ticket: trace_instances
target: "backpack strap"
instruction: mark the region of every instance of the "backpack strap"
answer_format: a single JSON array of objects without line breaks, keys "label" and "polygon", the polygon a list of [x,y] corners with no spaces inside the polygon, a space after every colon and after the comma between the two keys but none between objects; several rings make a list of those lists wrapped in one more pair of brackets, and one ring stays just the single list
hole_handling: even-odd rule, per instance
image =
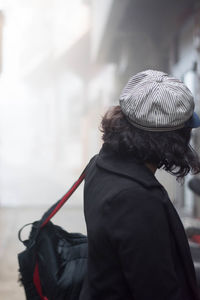
[{"label": "backpack strap", "polygon": [[79,186],[83,180],[84,180],[87,169],[96,162],[98,155],[94,155],[96,156],[93,156],[83,171],[79,177],[65,195],[52,206],[48,209],[42,217],[40,221],[40,228],[44,227],[59,210],[71,196],[74,192]]},{"label": "backpack strap", "polygon": [[73,184],[66,194],[57,202],[44,214],[41,221],[41,225],[40,228],[44,227],[51,219],[60,209],[66,202],[74,192],[79,186],[81,184],[85,177],[85,171],[87,166],[81,174],[77,181]]},{"label": "backpack strap", "polygon": [[95,163],[98,155],[95,155],[90,161],[82,172],[78,179],[71,187],[65,195],[51,207],[48,209],[42,217],[40,221],[40,228],[43,228],[51,219],[60,209],[66,202],[83,181],[85,177],[86,172],[89,167]]},{"label": "backpack strap", "polygon": [[[78,179],[72,186],[64,196],[52,206],[47,210],[40,220],[38,225],[36,226],[36,230],[34,236],[31,240],[32,243],[31,244],[35,242],[37,236],[41,228],[43,228],[51,219],[60,209],[70,197],[73,193],[78,187],[84,179],[85,177],[85,168],[84,170]],[[29,243],[29,239],[27,240],[22,240],[21,234],[24,228],[31,225],[32,225],[33,227],[34,223],[27,223],[29,224],[25,224],[18,232],[18,238],[26,247]]]},{"label": "backpack strap", "polygon": [[51,219],[60,209],[66,202],[83,181],[85,177],[86,171],[88,168],[92,163],[93,162],[95,162],[98,155],[95,155],[90,161],[81,174],[78,179],[71,187],[63,197],[54,204],[43,214],[42,218],[38,221],[36,227],[35,225],[35,230],[34,234],[31,239],[26,240],[22,240],[21,235],[21,233],[24,228],[25,227],[29,225],[33,225],[35,224],[31,223],[25,225],[19,230],[18,235],[19,240],[27,247],[27,246],[31,247],[35,242],[40,231],[40,229],[44,227]]}]

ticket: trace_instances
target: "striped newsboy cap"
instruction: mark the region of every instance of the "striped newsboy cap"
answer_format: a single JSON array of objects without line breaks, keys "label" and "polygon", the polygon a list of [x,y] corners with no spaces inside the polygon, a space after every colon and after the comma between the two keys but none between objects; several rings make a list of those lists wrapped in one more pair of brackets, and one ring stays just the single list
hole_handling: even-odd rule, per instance
[{"label": "striped newsboy cap", "polygon": [[127,84],[124,88],[120,96],[120,104],[122,111],[132,125],[139,128],[150,131],[170,131],[185,127],[200,127],[200,120],[197,114],[193,115],[194,109],[194,99],[191,92],[183,82],[160,71],[152,70],[145,70],[131,77]]}]

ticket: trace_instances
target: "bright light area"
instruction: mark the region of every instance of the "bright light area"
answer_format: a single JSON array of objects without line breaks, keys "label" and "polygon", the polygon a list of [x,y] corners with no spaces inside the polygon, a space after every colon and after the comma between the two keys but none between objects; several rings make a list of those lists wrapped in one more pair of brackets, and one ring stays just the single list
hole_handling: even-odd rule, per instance
[{"label": "bright light area", "polygon": [[[1,188],[0,205],[13,205],[26,204],[28,200],[30,204],[38,204],[41,198],[46,202],[50,194],[54,200],[61,192],[62,186],[64,190],[69,170],[79,168],[81,163],[81,139],[80,124],[72,125],[72,120],[76,117],[81,123],[81,111],[83,87],[82,79],[70,69],[67,68],[66,59],[69,51],[88,31],[90,27],[90,8],[81,0],[68,1],[64,0],[8,0],[0,2],[0,8],[4,15],[3,38],[3,71],[0,78],[0,128],[1,132],[0,161],[1,168],[0,175]],[[71,110],[71,98],[76,99],[75,107]]]}]

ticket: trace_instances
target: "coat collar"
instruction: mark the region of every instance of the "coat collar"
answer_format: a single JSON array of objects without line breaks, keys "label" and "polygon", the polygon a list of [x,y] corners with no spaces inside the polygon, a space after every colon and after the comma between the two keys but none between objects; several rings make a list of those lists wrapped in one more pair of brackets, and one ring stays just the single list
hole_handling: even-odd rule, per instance
[{"label": "coat collar", "polygon": [[104,144],[96,160],[96,162],[97,166],[113,173],[124,176],[130,178],[148,188],[157,186],[161,187],[161,185],[155,177],[153,173],[142,163],[138,162],[135,158],[130,157],[126,158],[121,156],[118,154],[113,152],[108,146]]}]

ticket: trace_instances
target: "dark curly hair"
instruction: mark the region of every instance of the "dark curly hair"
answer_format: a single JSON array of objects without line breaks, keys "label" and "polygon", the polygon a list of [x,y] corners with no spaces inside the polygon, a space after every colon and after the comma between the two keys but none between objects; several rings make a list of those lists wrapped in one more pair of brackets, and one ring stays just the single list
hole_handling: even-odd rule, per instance
[{"label": "dark curly hair", "polygon": [[145,131],[135,127],[128,121],[121,110],[120,106],[115,106],[108,110],[108,111],[104,116],[101,123],[101,130],[103,134],[102,138],[105,144],[115,152],[119,153],[122,156],[133,156],[143,163],[150,163],[157,166],[157,168],[162,168],[178,178],[176,179],[181,179],[190,172],[196,174],[200,172],[200,161],[198,155],[192,148],[189,143],[191,135],[191,128],[184,128],[172,131],[160,132]]}]

